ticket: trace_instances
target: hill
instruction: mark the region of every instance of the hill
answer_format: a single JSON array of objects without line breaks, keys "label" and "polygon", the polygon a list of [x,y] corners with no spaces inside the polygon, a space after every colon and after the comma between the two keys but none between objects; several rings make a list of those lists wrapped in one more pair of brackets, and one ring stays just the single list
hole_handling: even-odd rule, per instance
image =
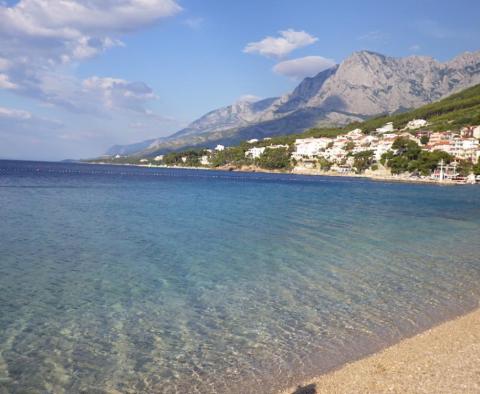
[{"label": "hill", "polygon": [[333,126],[341,126],[382,114],[392,114],[406,111],[435,101],[473,85],[480,83],[480,52],[462,54],[451,60],[443,63],[429,57],[417,56],[402,58],[395,58],[368,51],[361,51],[353,54],[341,64],[320,73],[312,78],[306,78],[291,93],[281,97],[262,100],[258,102],[240,102],[210,112],[194,122],[184,129],[172,135],[132,146],[118,146],[108,151],[111,155],[125,153],[140,156],[154,156],[162,153],[194,147],[212,147],[219,143],[230,145],[252,138],[261,138],[302,132],[312,127]]},{"label": "hill", "polygon": [[429,124],[426,128],[432,131],[441,131],[448,130],[457,131],[466,126],[475,125],[480,125],[480,84],[472,87],[433,103],[425,105],[417,109],[393,115],[380,116],[361,122],[355,122],[343,127],[317,128],[311,128],[304,132],[276,137],[272,137],[272,139],[260,144],[292,144],[297,138],[322,137],[333,137],[344,134],[355,129],[359,128],[367,134],[373,131],[391,121],[396,129],[400,129],[405,127],[407,123],[415,119],[423,119],[427,120]]}]

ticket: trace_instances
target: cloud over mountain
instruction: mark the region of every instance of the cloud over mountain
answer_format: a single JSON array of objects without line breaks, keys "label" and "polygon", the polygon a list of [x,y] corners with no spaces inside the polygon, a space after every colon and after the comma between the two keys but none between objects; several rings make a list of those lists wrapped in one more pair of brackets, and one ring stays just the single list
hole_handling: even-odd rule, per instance
[{"label": "cloud over mountain", "polygon": [[332,67],[336,64],[334,60],[318,56],[308,56],[306,57],[283,61],[274,66],[273,71],[278,74],[286,76],[295,79],[300,80],[304,78],[313,76],[324,70]]},{"label": "cloud over mountain", "polygon": [[243,51],[246,53],[256,53],[264,56],[281,58],[289,54],[296,49],[310,45],[319,40],[315,37],[304,31],[296,31],[292,29],[279,31],[280,36],[276,37],[268,36],[260,41],[248,43]]}]

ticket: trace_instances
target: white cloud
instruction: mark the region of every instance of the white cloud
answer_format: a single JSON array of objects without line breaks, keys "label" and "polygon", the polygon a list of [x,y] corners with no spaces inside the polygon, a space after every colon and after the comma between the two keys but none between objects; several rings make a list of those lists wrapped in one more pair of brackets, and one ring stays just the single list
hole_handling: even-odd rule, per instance
[{"label": "white cloud", "polygon": [[252,94],[246,94],[241,96],[240,96],[237,102],[251,102],[251,103],[259,101],[263,98],[260,97]]},{"label": "white cloud", "polygon": [[174,0],[114,0],[92,1],[70,0],[22,0],[13,7],[0,7],[0,13],[3,29],[15,33],[19,33],[36,37],[54,37],[68,39],[78,37],[87,33],[98,33],[125,32],[154,22],[159,19],[174,15],[182,9]]},{"label": "white cloud", "polygon": [[296,31],[292,29],[287,29],[289,30],[279,31],[280,37],[273,37],[269,36],[260,41],[248,43],[243,51],[246,53],[257,53],[264,56],[281,58],[287,55],[296,49],[310,45],[316,42],[319,39],[304,31]]},{"label": "white cloud", "polygon": [[7,133],[16,132],[17,130],[32,129],[32,127],[40,129],[44,128],[57,129],[62,126],[61,122],[33,115],[29,112],[24,110],[2,107],[0,107],[0,133]]},{"label": "white cloud", "polygon": [[148,115],[149,113],[144,107],[144,103],[156,98],[151,88],[143,82],[130,82],[122,79],[112,78],[102,78],[94,76],[83,81],[82,84],[83,89],[89,96],[93,96],[103,103],[104,107],[110,109],[126,109],[144,113]]},{"label": "white cloud", "polygon": [[274,66],[273,71],[278,74],[286,76],[295,79],[301,79],[313,76],[320,72],[332,67],[336,64],[334,60],[318,56],[308,56],[306,57],[300,58],[281,62]]},{"label": "white cloud", "polygon": [[21,110],[14,109],[2,107],[0,107],[0,118],[3,119],[24,120],[30,119],[33,117],[32,116],[29,112]]},{"label": "white cloud", "polygon": [[[99,112],[103,109],[108,110],[120,108],[124,109],[131,105],[131,109],[137,111],[146,111],[140,106],[153,97],[151,89],[141,82],[126,82],[113,84],[109,89],[105,86],[88,89],[82,86],[82,82],[73,77],[73,65],[78,62],[95,56],[112,47],[124,45],[118,37],[122,34],[140,29],[179,12],[181,8],[175,0],[104,0],[100,1],[84,0],[20,0],[17,4],[9,7],[0,2],[0,89],[14,89],[19,94],[38,99],[46,103],[58,105],[77,111],[86,111]],[[101,87],[103,92],[99,93]]]},{"label": "white cloud", "polygon": [[9,80],[9,76],[3,73],[0,73],[0,89],[16,89],[17,87],[17,85],[13,83]]}]

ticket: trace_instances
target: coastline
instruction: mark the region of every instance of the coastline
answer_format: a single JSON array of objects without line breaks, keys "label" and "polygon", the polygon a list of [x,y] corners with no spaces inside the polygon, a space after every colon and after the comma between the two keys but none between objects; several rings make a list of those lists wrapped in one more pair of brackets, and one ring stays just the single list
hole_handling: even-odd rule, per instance
[{"label": "coastline", "polygon": [[380,173],[368,172],[360,174],[350,173],[345,174],[329,171],[323,171],[298,167],[291,170],[269,170],[254,166],[248,166],[236,167],[231,165],[227,165],[220,167],[201,167],[179,166],[154,166],[139,164],[115,163],[102,163],[80,162],[86,164],[125,166],[130,166],[148,168],[177,169],[190,170],[222,171],[227,172],[258,173],[285,174],[293,175],[316,176],[332,177],[353,178],[358,178],[381,182],[409,183],[412,184],[429,184],[442,186],[465,185],[470,185],[467,183],[460,183],[448,180],[441,182],[433,179],[425,178],[414,178],[402,175],[392,175],[384,173]]},{"label": "coastline", "polygon": [[316,377],[302,384],[280,392],[282,394],[356,393],[382,393],[386,392],[399,393],[451,393],[458,392],[469,393],[480,392],[480,308],[443,323],[364,358],[344,365],[338,369]]}]

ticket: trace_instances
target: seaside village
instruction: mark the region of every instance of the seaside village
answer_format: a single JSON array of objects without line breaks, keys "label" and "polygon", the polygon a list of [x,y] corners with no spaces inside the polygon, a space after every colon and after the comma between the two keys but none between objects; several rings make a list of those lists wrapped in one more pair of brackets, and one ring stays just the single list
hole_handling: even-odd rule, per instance
[{"label": "seaside village", "polygon": [[[441,151],[447,153],[456,159],[452,162],[447,164],[441,160],[429,176],[418,176],[418,174],[409,174],[409,177],[427,178],[439,181],[456,181],[460,183],[475,183],[480,181],[480,177],[473,174],[462,176],[458,170],[460,160],[475,164],[480,162],[480,126],[465,127],[458,133],[450,131],[438,132],[432,132],[424,129],[429,126],[426,120],[417,119],[409,122],[403,130],[395,130],[392,122],[386,124],[382,127],[376,129],[374,133],[367,135],[363,133],[361,129],[355,129],[344,135],[340,135],[335,138],[314,138],[296,139],[295,144],[295,149],[292,155],[301,171],[302,167],[307,169],[316,167],[319,160],[324,160],[332,164],[330,170],[339,173],[346,174],[353,173],[355,169],[354,163],[355,155],[364,152],[372,152],[373,169],[378,169],[386,152],[396,152],[393,148],[394,143],[397,139],[402,138],[413,141],[423,150],[428,152]],[[258,149],[254,148],[248,152],[253,156],[259,154]],[[412,132],[419,129],[422,131]]]},{"label": "seaside village", "polygon": [[[325,173],[343,175],[351,175],[361,172],[368,176],[388,177],[392,176],[393,171],[385,167],[384,158],[385,154],[397,154],[394,143],[400,138],[415,142],[423,151],[432,152],[439,151],[444,152],[453,157],[453,161],[447,162],[439,160],[434,169],[428,174],[409,172],[402,174],[394,174],[393,177],[452,183],[480,183],[480,175],[472,173],[468,174],[462,174],[460,168],[462,163],[480,164],[480,126],[465,127],[459,132],[446,131],[442,132],[436,132],[428,131],[428,121],[421,119],[411,120],[402,130],[396,130],[391,122],[377,129],[373,133],[366,134],[359,128],[333,138],[324,137],[320,138],[308,138],[296,139],[293,146],[268,144],[271,139],[267,137],[262,140],[252,139],[246,142],[252,147],[247,148],[244,154],[246,159],[253,163],[257,163],[268,150],[280,149],[290,151],[290,160],[293,164],[293,173]],[[220,152],[232,149],[218,144],[214,150],[205,150],[203,155],[197,159],[200,166],[211,166],[213,157]],[[368,159],[368,165],[359,171],[358,164],[355,159],[362,156],[362,151]],[[155,157],[155,162],[163,162],[164,155]],[[187,164],[188,157],[181,157],[181,161]],[[150,160],[143,159],[139,161],[146,165]]]}]

